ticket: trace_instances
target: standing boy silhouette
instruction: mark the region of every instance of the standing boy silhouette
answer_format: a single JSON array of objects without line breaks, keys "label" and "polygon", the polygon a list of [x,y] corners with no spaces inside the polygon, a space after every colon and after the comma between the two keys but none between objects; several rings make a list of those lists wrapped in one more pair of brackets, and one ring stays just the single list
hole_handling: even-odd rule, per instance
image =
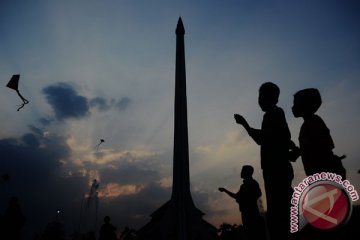
[{"label": "standing boy silhouette", "polygon": [[110,218],[109,216],[105,216],[104,218],[104,222],[100,229],[100,234],[98,240],[115,240],[117,239],[116,232],[116,227],[110,223]]},{"label": "standing boy silhouette", "polygon": [[330,172],[338,174],[344,179],[346,178],[346,171],[342,164],[341,159],[345,158],[345,155],[340,157],[333,153],[334,143],[330,134],[330,131],[327,127],[322,118],[315,114],[321,105],[322,101],[320,93],[316,88],[308,88],[299,91],[294,94],[294,99],[292,111],[295,118],[302,117],[304,121],[301,127],[299,135],[300,154],[301,156],[305,172],[307,176],[323,172]]},{"label": "standing boy silhouette", "polygon": [[260,151],[261,159],[261,166],[263,173],[267,205],[267,220],[270,237],[273,240],[288,240],[290,237],[290,203],[293,190],[291,184],[294,176],[292,166],[289,160],[289,150],[294,145],[291,140],[291,136],[285,116],[284,112],[281,108],[277,106],[280,90],[278,86],[271,82],[266,82],[260,86],[259,91],[258,104],[264,113],[261,129],[255,129],[249,126],[244,117],[238,114],[234,115],[236,122],[244,127],[251,138],[261,147]]},{"label": "standing boy silhouette", "polygon": [[253,166],[247,165],[243,165],[240,177],[243,178],[243,183],[237,193],[232,192],[223,187],[219,188],[219,192],[224,192],[231,197],[234,198],[239,205],[239,209],[241,213],[242,220],[245,233],[246,239],[255,239],[259,240],[266,239],[265,224],[263,219],[260,214],[257,202],[262,195],[261,190],[257,181],[252,177],[254,170]]}]

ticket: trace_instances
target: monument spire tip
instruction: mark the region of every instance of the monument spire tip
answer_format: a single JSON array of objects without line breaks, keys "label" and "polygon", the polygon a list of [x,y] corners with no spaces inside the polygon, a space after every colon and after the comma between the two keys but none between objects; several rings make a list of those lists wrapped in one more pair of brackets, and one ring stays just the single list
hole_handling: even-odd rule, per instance
[{"label": "monument spire tip", "polygon": [[181,16],[180,16],[178,20],[177,26],[176,29],[176,35],[184,35],[185,33],[185,31]]}]

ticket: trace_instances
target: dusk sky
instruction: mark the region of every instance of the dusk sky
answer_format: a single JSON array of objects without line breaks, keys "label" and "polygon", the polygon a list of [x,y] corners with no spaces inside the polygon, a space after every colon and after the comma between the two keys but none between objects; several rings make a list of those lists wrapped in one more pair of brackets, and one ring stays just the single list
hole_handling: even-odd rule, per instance
[{"label": "dusk sky", "polygon": [[[217,190],[219,186],[237,191],[242,181],[239,176],[242,165],[251,164],[255,169],[254,178],[262,185],[264,206],[266,201],[260,164],[260,148],[234,120],[233,113],[242,114],[253,127],[260,127],[263,114],[257,103],[259,85],[268,81],[276,83],[281,89],[279,105],[284,109],[294,143],[298,144],[298,133],[303,120],[292,116],[293,93],[308,87],[318,88],[324,101],[318,112],[329,128],[335,144],[334,153],[348,156],[343,161],[350,182],[360,191],[360,144],[360,2],[353,0],[278,0],[208,0],[204,1],[88,0],[0,0],[0,7],[0,147],[0,175],[9,174],[9,181],[0,180],[0,215],[4,213],[11,195],[16,195],[27,218],[26,232],[42,232],[47,223],[54,219],[57,210],[62,209],[59,217],[69,233],[79,227],[81,203],[84,194],[88,194],[93,178],[99,181],[99,226],[105,215],[109,215],[120,231],[126,225],[137,229],[149,222],[151,213],[171,198],[175,70],[175,28],[180,15],[185,27],[185,38],[191,190],[195,205],[205,213],[204,219],[217,227],[222,223],[241,224],[237,202]],[[5,86],[13,74],[20,74],[19,91],[30,103],[17,112],[21,100],[14,91]],[[297,185],[305,176],[300,158],[293,165],[295,173],[293,186]],[[96,151],[100,138],[105,140]]]}]

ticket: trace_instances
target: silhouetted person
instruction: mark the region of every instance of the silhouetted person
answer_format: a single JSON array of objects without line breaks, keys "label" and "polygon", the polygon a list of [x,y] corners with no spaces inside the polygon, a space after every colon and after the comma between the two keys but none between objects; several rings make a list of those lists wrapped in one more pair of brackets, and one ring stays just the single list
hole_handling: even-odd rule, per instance
[{"label": "silhouetted person", "polygon": [[10,179],[10,175],[8,174],[3,174],[1,177],[3,181],[4,182],[8,182]]},{"label": "silhouetted person", "polygon": [[262,196],[261,190],[258,183],[252,176],[254,169],[251,165],[243,165],[240,177],[244,179],[242,184],[238,192],[234,193],[230,191],[225,188],[219,188],[219,192],[224,192],[231,197],[234,198],[239,205],[239,209],[241,213],[242,219],[243,224],[246,236],[246,239],[266,239],[265,225],[264,220],[260,214],[258,206],[258,199]]},{"label": "silhouetted person", "polygon": [[116,232],[116,227],[111,224],[110,222],[110,218],[109,216],[105,216],[104,218],[104,222],[100,229],[100,231],[98,240],[115,240],[117,239]]},{"label": "silhouetted person", "polygon": [[5,238],[3,239],[14,240],[19,240],[23,238],[23,234],[22,230],[25,224],[26,220],[26,219],[21,210],[20,203],[19,205],[18,199],[15,195],[10,199],[8,207],[3,218],[3,222],[2,231],[0,234]]},{"label": "silhouetted person", "polygon": [[294,144],[291,140],[291,136],[283,109],[277,106],[280,89],[273,83],[267,82],[262,84],[259,90],[258,104],[265,113],[263,117],[261,129],[255,129],[249,126],[244,117],[238,114],[234,115],[236,122],[244,127],[250,136],[257,144],[261,146],[261,166],[263,174],[267,204],[267,220],[271,239],[276,240],[289,239],[290,233],[290,223],[289,219],[291,195],[293,191],[291,183],[294,176],[292,166],[289,160],[289,151],[293,148]]},{"label": "silhouetted person", "polygon": [[334,143],[330,134],[330,131],[321,117],[315,114],[321,105],[322,101],[320,93],[316,88],[308,88],[299,91],[294,94],[294,99],[292,111],[295,118],[302,117],[304,121],[301,127],[299,135],[300,154],[301,156],[305,172],[307,176],[323,172],[332,172],[340,175],[344,180],[346,177],[346,171],[341,160],[346,156],[339,157],[333,153]]}]

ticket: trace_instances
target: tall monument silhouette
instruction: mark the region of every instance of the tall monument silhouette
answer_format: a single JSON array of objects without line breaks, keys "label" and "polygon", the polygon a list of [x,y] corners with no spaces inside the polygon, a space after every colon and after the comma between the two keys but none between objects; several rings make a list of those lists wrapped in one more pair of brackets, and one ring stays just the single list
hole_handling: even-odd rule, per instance
[{"label": "tall monument silhouette", "polygon": [[202,219],[203,214],[195,205],[192,198],[190,188],[189,161],[188,136],[187,111],[186,80],[185,57],[184,37],[185,31],[181,17],[180,17],[177,24],[176,33],[176,66],[175,75],[174,134],[173,167],[173,182],[171,199],[154,212],[152,213],[150,222],[144,226],[139,231],[139,239],[144,240],[209,240],[217,239],[217,229],[206,221]]}]

